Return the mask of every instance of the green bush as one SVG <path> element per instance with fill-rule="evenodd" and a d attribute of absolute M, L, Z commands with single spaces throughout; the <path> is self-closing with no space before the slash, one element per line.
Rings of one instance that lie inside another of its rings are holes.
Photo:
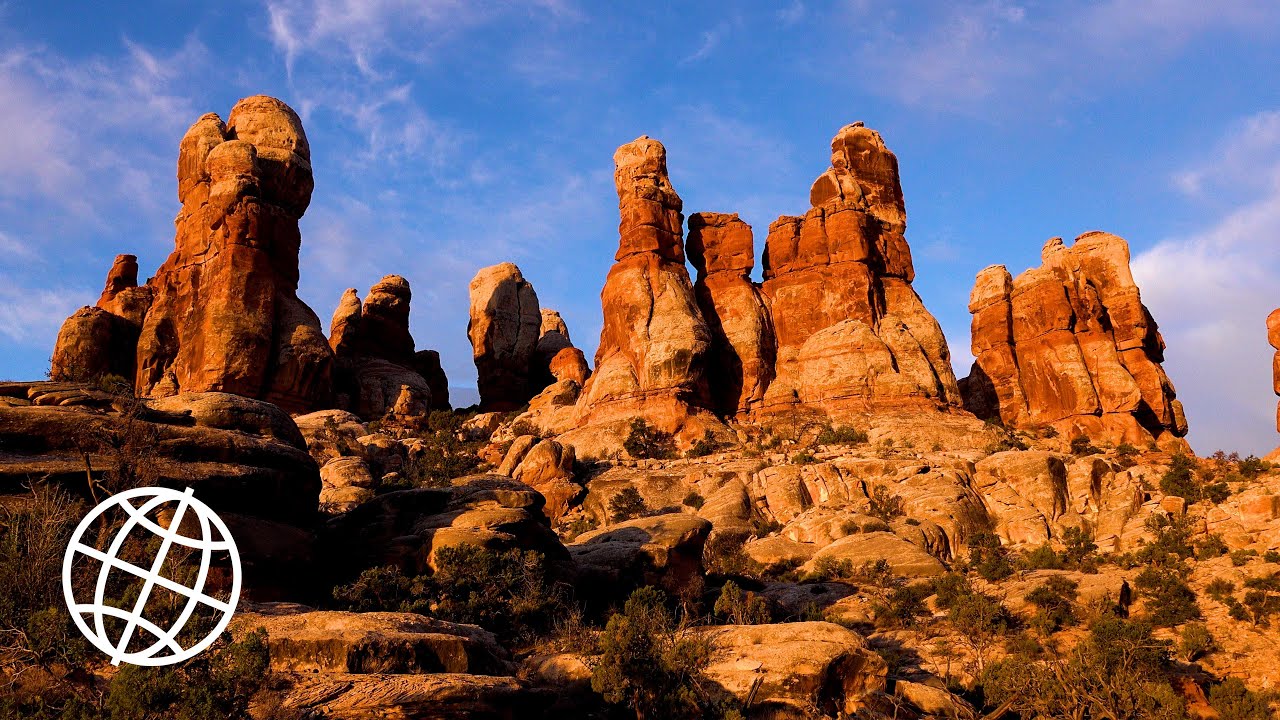
<path fill-rule="evenodd" d="M 1091 443 L 1091 439 L 1086 436 L 1077 436 L 1070 441 L 1070 451 L 1073 456 L 1081 457 L 1100 453 L 1102 451 Z"/>
<path fill-rule="evenodd" d="M 610 517 L 613 522 L 622 522 L 639 517 L 646 516 L 650 511 L 641 493 L 634 486 L 627 486 L 611 498 L 609 502 Z"/>
<path fill-rule="evenodd" d="M 1036 607 L 1037 612 L 1032 622 L 1035 627 L 1047 635 L 1066 627 L 1077 624 L 1078 620 L 1074 610 L 1077 597 L 1078 583 L 1062 576 L 1052 576 L 1026 594 L 1026 601 Z"/>
<path fill-rule="evenodd" d="M 1208 699 L 1211 706 L 1218 713 L 1220 720 L 1267 720 L 1275 717 L 1271 708 L 1272 696 L 1250 691 L 1241 679 L 1234 677 L 1229 677 L 1222 682 L 1211 687 Z"/>
<path fill-rule="evenodd" d="M 1229 549 L 1221 535 L 1215 533 L 1207 536 L 1203 539 L 1195 543 L 1195 557 L 1199 560 L 1207 560 L 1219 557 L 1228 553 Z"/>
<path fill-rule="evenodd" d="M 803 450 L 794 454 L 790 459 L 791 464 L 798 465 L 804 465 L 816 463 L 818 460 L 812 453 Z"/>
<path fill-rule="evenodd" d="M 742 625 L 770 624 L 772 617 L 766 600 L 752 591 L 745 591 L 730 579 L 722 588 L 713 610 L 715 615 L 732 624 Z"/>
<path fill-rule="evenodd" d="M 868 442 L 868 433 L 851 426 L 827 426 L 817 435 L 817 443 L 823 445 L 860 445 Z"/>
<path fill-rule="evenodd" d="M 1246 565 L 1250 560 L 1258 555 L 1257 550 L 1247 549 L 1243 549 L 1234 551 L 1230 553 L 1231 562 L 1234 567 L 1240 567 Z"/>
<path fill-rule="evenodd" d="M 875 485 L 870 494 L 868 514 L 886 523 L 892 522 L 895 518 L 905 515 L 904 503 L 901 497 L 893 493 L 885 485 Z"/>
<path fill-rule="evenodd" d="M 1190 663 L 1214 650 L 1215 642 L 1207 627 L 1202 623 L 1189 623 L 1181 629 L 1178 646 L 1184 660 Z"/>
<path fill-rule="evenodd" d="M 707 456 L 715 453 L 721 450 L 726 445 L 715 438 L 714 433 L 709 429 L 704 432 L 703 437 L 695 441 L 691 447 L 686 453 L 686 457 L 691 458 L 698 458 Z"/>
<path fill-rule="evenodd" d="M 632 418 L 629 432 L 623 444 L 624 450 L 632 457 L 638 459 L 669 459 L 675 457 L 676 451 L 674 440 L 672 434 L 653 428 L 642 418 Z"/>
<path fill-rule="evenodd" d="M 426 589 L 414 580 L 405 576 L 398 568 L 387 566 L 366 569 L 353 583 L 335 587 L 332 593 L 334 600 L 345 609 L 357 612 L 427 612 Z"/>
<path fill-rule="evenodd" d="M 1183 578 L 1185 572 L 1175 568 L 1161 567 L 1148 567 L 1135 578 L 1134 584 L 1144 601 L 1146 616 L 1152 624 L 1158 627 L 1172 627 L 1200 617 L 1200 611 L 1196 602 L 1196 595 Z"/>
<path fill-rule="evenodd" d="M 696 491 L 691 490 L 682 501 L 682 505 L 696 509 L 701 509 L 705 503 L 705 499 Z"/>
<path fill-rule="evenodd" d="M 934 592 L 930 583 L 916 583 L 893 588 L 884 600 L 873 604 L 873 611 L 877 625 L 881 627 L 902 628 L 914 626 L 920 618 L 928 615 L 925 599 Z"/>
<path fill-rule="evenodd" d="M 635 591 L 626 602 L 623 611 L 610 617 L 599 643 L 601 654 L 592 671 L 591 687 L 610 704 L 632 710 L 637 718 L 699 719 L 707 716 L 711 700 L 702 691 L 704 670 L 709 663 L 710 651 L 706 643 L 680 626 L 665 605 L 666 597 L 659 589 L 644 587 Z"/>
<path fill-rule="evenodd" d="M 1280 612 L 1280 573 L 1275 573 L 1269 576 L 1250 578 L 1244 582 L 1245 592 L 1242 605 L 1247 611 L 1247 617 L 1256 625 L 1265 627 L 1270 625 L 1270 617 Z"/>
<path fill-rule="evenodd" d="M 1180 453 L 1173 456 L 1169 467 L 1162 476 L 1159 484 L 1161 491 L 1167 494 L 1185 498 L 1190 504 L 1206 500 L 1215 504 L 1220 504 L 1231 494 L 1226 482 L 1213 481 L 1211 477 L 1198 475 L 1198 467 L 1194 459 Z"/>
<path fill-rule="evenodd" d="M 969 554 L 967 562 L 982 578 L 990 582 L 998 581 L 1008 577 L 1014 573 L 1014 567 L 1009 558 L 1008 552 L 1002 545 L 999 537 L 992 533 L 984 532 L 978 534 L 971 538 L 968 544 Z"/>
<path fill-rule="evenodd" d="M 1246 479 L 1252 480 L 1259 475 L 1272 469 L 1272 464 L 1251 455 L 1237 463 L 1237 471 Z"/>

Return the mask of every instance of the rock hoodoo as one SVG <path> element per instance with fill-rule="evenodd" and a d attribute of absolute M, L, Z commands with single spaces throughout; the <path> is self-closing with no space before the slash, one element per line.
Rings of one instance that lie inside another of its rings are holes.
<path fill-rule="evenodd" d="M 906 219 L 896 158 L 878 133 L 856 122 L 841 129 L 833 139 L 831 167 L 815 181 L 811 190 L 811 209 L 802 217 L 783 216 L 772 224 L 765 244 L 763 292 L 769 303 L 777 339 L 777 373 L 763 400 L 765 408 L 805 403 L 832 412 L 924 404 L 938 406 L 960 404 L 947 344 L 938 324 L 910 285 L 914 277 L 910 251 L 904 236 Z"/>
<path fill-rule="evenodd" d="M 748 412 L 758 407 L 774 374 L 775 342 L 772 320 L 760 289 L 749 277 L 755 262 L 752 228 L 735 214 L 695 213 L 689 217 L 688 255 L 698 274 L 694 288 L 696 299 L 713 337 L 708 374 L 712 398 L 716 411 L 730 415 Z"/>
<path fill-rule="evenodd" d="M 1080 236 L 1069 248 L 1058 237 L 1047 241 L 1042 253 L 1042 265 L 1013 278 L 1004 266 L 990 266 L 979 273 L 971 297 L 973 370 L 963 383 L 965 406 L 981 418 L 997 418 L 1009 426 L 1051 426 L 1065 434 L 1112 442 L 1146 443 L 1183 437 L 1188 426 L 1173 386 L 1162 367 L 1164 343 L 1130 273 L 1128 243 L 1108 233 L 1092 232 Z"/>
<path fill-rule="evenodd" d="M 415 351 L 415 344 L 409 329 L 409 316 L 412 293 L 408 281 L 398 275 L 387 275 L 373 286 L 362 303 L 353 288 L 346 290 L 332 319 L 329 340 L 337 359 L 335 378 L 335 404 L 368 419 L 380 418 L 388 414 L 403 416 L 421 415 L 432 409 L 448 408 L 447 382 L 436 351 Z"/>
<path fill-rule="evenodd" d="M 175 250 L 144 287 L 138 287 L 136 257 L 118 257 L 95 309 L 81 309 L 62 329 L 52 369 L 54 376 L 64 380 L 77 373 L 85 377 L 111 372 L 131 378 L 139 395 L 159 397 L 185 392 L 221 391 L 268 400 L 294 412 L 327 402 L 333 356 L 316 315 L 297 298 L 299 235 L 298 222 L 309 204 L 313 183 L 308 142 L 297 114 L 283 102 L 264 96 L 252 96 L 237 103 L 225 123 L 215 114 L 205 114 L 189 129 L 179 145 L 178 192 L 182 207 L 176 219 Z"/>
<path fill-rule="evenodd" d="M 709 412 L 697 410 L 710 404 L 705 373 L 712 335 L 697 305 L 685 262 L 682 232 L 682 203 L 667 175 L 666 150 L 661 143 L 646 136 L 620 147 L 614 155 L 616 184 L 620 213 L 620 245 L 601 294 L 604 323 L 595 362 L 596 368 L 584 387 L 578 409 L 580 423 L 624 425 L 639 416 L 662 431 L 700 437 L 706 428 L 691 419 L 702 414 L 715 423 Z"/>
<path fill-rule="evenodd" d="M 543 318 L 535 290 L 514 263 L 503 263 L 481 269 L 470 283 L 470 318 L 468 330 L 478 374 L 478 389 L 484 411 L 510 411 L 527 403 L 543 386 L 534 387 L 542 375 L 536 368 Z"/>

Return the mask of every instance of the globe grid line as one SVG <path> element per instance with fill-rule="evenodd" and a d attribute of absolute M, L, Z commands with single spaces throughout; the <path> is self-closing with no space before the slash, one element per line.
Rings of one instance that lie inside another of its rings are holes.
<path fill-rule="evenodd" d="M 63 589 L 66 601 L 76 625 L 95 646 L 109 656 L 114 666 L 123 662 L 146 666 L 162 666 L 189 659 L 212 645 L 230 622 L 238 600 L 241 583 L 241 566 L 234 540 L 226 525 L 210 508 L 195 497 L 191 487 L 182 493 L 168 488 L 150 487 L 124 491 L 105 500 L 84 517 L 72 537 L 64 557 Z M 193 586 L 187 587 L 161 575 L 165 559 L 174 544 L 200 550 L 200 567 Z M 147 600 L 157 585 L 188 599 L 184 607 L 168 631 L 143 617 Z M 131 532 L 139 526 L 161 538 L 161 545 L 149 569 L 121 560 L 118 553 Z M 106 586 L 112 569 L 124 571 L 145 581 L 131 612 L 104 603 Z M 129 517 L 116 532 L 111 545 L 105 553 L 80 541 L 92 522 L 114 508 L 121 508 Z M 229 551 L 232 568 L 232 586 L 229 602 L 224 602 L 202 592 L 208 576 L 213 551 Z M 75 598 L 72 585 L 72 571 L 76 555 L 83 555 L 101 563 L 93 603 L 80 603 Z M 175 639 L 201 604 L 217 609 L 222 615 L 215 627 L 204 639 L 190 648 L 183 648 Z M 147 513 L 171 501 L 179 504 L 166 529 L 146 517 Z M 188 508 L 193 509 L 201 529 L 201 539 L 182 535 L 178 529 Z M 128 644 L 139 627 L 157 639 L 150 646 L 135 652 L 127 652 Z M 111 644 L 104 622 L 105 616 L 125 620 L 126 626 L 117 643 Z M 135 507 L 130 499 L 149 498 Z M 93 628 L 85 621 L 85 615 L 93 615 Z M 212 540 L 211 529 L 216 530 L 222 539 Z M 169 654 L 159 655 L 165 649 Z"/>

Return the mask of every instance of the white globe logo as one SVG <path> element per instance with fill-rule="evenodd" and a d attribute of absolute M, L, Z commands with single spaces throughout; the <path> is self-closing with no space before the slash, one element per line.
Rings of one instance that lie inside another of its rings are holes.
<path fill-rule="evenodd" d="M 182 492 L 166 488 L 146 487 L 121 492 L 109 498 L 87 514 L 76 529 L 64 556 L 63 587 L 66 602 L 76 625 L 91 643 L 109 656 L 113 664 L 127 663 L 144 666 L 163 666 L 187 660 L 208 648 L 221 634 L 231 620 L 239 595 L 241 583 L 240 559 L 231 534 L 221 519 L 206 505 L 194 497 L 191 487 Z M 143 613 L 152 592 L 158 586 L 186 598 L 184 608 L 170 628 L 162 628 L 147 620 Z M 200 552 L 199 574 L 192 586 L 183 585 L 163 576 L 161 572 L 170 549 L 175 544 Z M 161 544 L 150 568 L 139 567 L 116 557 L 132 531 L 139 528 L 161 538 Z M 135 576 L 144 582 L 132 608 L 119 608 L 103 603 L 109 575 L 113 569 Z M 129 517 L 115 534 L 105 553 L 81 542 L 93 522 L 107 512 L 119 508 Z M 203 593 L 213 552 L 228 551 L 231 564 L 231 588 L 228 601 L 220 600 Z M 201 604 L 222 613 L 210 633 L 191 647 L 183 648 L 175 639 Z M 73 564 L 79 554 L 101 563 L 92 603 L 81 603 L 75 596 L 72 576 Z M 194 513 L 201 531 L 199 539 L 182 535 L 179 530 L 187 512 Z M 167 530 L 146 516 L 168 504 L 176 504 Z M 129 652 L 130 641 L 140 629 L 155 641 L 143 649 Z M 125 621 L 123 633 L 113 640 L 104 621 L 107 616 Z M 219 536 L 211 538 L 211 530 Z"/>

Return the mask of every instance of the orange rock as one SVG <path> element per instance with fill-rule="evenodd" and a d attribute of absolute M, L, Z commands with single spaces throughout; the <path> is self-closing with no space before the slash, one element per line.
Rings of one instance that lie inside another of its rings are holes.
<path fill-rule="evenodd" d="M 759 287 L 749 279 L 754 263 L 754 251 L 751 227 L 740 220 L 736 214 L 696 213 L 689 217 L 688 255 L 698 274 L 694 289 L 698 304 L 712 334 L 712 345 L 709 363 L 709 384 L 715 410 L 728 415 L 748 412 L 758 407 L 774 374 L 775 342 L 772 322 Z"/>
<path fill-rule="evenodd" d="M 54 373 L 64 373 L 93 353 L 109 356 L 110 370 L 131 377 L 139 395 L 161 397 L 184 392 L 222 391 L 267 400 L 293 411 L 312 409 L 328 402 L 333 355 L 314 313 L 297 298 L 299 235 L 298 222 L 309 203 L 313 186 L 309 146 L 300 121 L 292 109 L 277 99 L 255 95 L 237 102 L 225 124 L 216 114 L 204 114 L 179 142 L 178 194 L 182 207 L 176 219 L 175 250 L 146 285 L 138 288 L 136 257 L 118 256 L 97 308 L 123 321 L 104 334 L 104 319 L 100 313 L 82 313 L 61 345 Z M 75 338 L 75 332 L 84 332 L 92 316 L 97 339 Z"/>
<path fill-rule="evenodd" d="M 470 316 L 468 331 L 478 372 L 478 389 L 484 411 L 508 411 L 521 407 L 540 390 L 535 379 L 535 357 L 542 324 L 542 317 L 535 289 L 523 276 L 517 266 L 511 263 L 503 263 L 481 269 L 470 283 Z"/>
<path fill-rule="evenodd" d="M 1051 425 L 1072 437 L 1083 435 L 1099 440 L 1147 444 L 1153 440 L 1183 437 L 1187 429 L 1181 405 L 1175 398 L 1174 388 L 1161 367 L 1164 346 L 1155 323 L 1143 305 L 1129 269 L 1129 251 L 1124 239 L 1093 231 L 1080 236 L 1070 248 L 1059 238 L 1049 239 L 1042 252 L 1042 267 L 1030 269 L 1012 280 L 1004 266 L 990 266 L 979 273 L 971 296 L 973 369 L 962 385 L 966 408 L 983 418 L 998 418 L 1008 426 Z"/>
<path fill-rule="evenodd" d="M 1273 391 L 1280 397 L 1280 308 L 1271 312 L 1267 318 L 1268 340 L 1271 346 L 1277 350 L 1273 357 Z M 1277 407 L 1277 428 L 1280 432 L 1280 403 Z"/>
<path fill-rule="evenodd" d="M 415 344 L 409 329 L 409 318 L 412 293 L 408 281 L 398 275 L 387 275 L 373 286 L 362 303 L 354 289 L 346 290 L 332 319 L 329 342 L 337 356 L 334 376 L 335 404 L 368 419 L 378 419 L 388 415 L 411 417 L 423 415 L 431 409 L 448 409 L 448 382 L 440 365 L 438 352 L 426 350 L 415 353 Z"/>
<path fill-rule="evenodd" d="M 577 441 L 595 446 L 620 443 L 630 419 L 641 417 L 661 431 L 676 433 L 687 443 L 720 422 L 704 409 L 710 404 L 705 373 L 712 335 L 698 306 L 684 261 L 681 215 L 682 204 L 667 175 L 665 148 L 657 141 L 645 136 L 620 147 L 614 155 L 620 214 L 620 247 L 601 294 L 604 322 L 593 373 L 585 385 L 577 407 L 580 425 L 612 425 L 613 431 L 605 434 L 599 427 L 580 431 Z M 606 434 L 617 443 L 604 443 Z"/>
<path fill-rule="evenodd" d="M 763 398 L 761 407 L 777 409 L 801 403 L 833 412 L 900 406 L 937 407 L 960 403 L 945 336 L 910 285 L 914 275 L 910 253 L 904 237 L 905 215 L 896 159 L 879 134 L 857 123 L 843 127 L 832 141 L 832 166 L 814 182 L 810 196 L 812 207 L 803 217 L 783 216 L 771 225 L 765 247 L 763 292 L 776 336 L 776 375 Z"/>

